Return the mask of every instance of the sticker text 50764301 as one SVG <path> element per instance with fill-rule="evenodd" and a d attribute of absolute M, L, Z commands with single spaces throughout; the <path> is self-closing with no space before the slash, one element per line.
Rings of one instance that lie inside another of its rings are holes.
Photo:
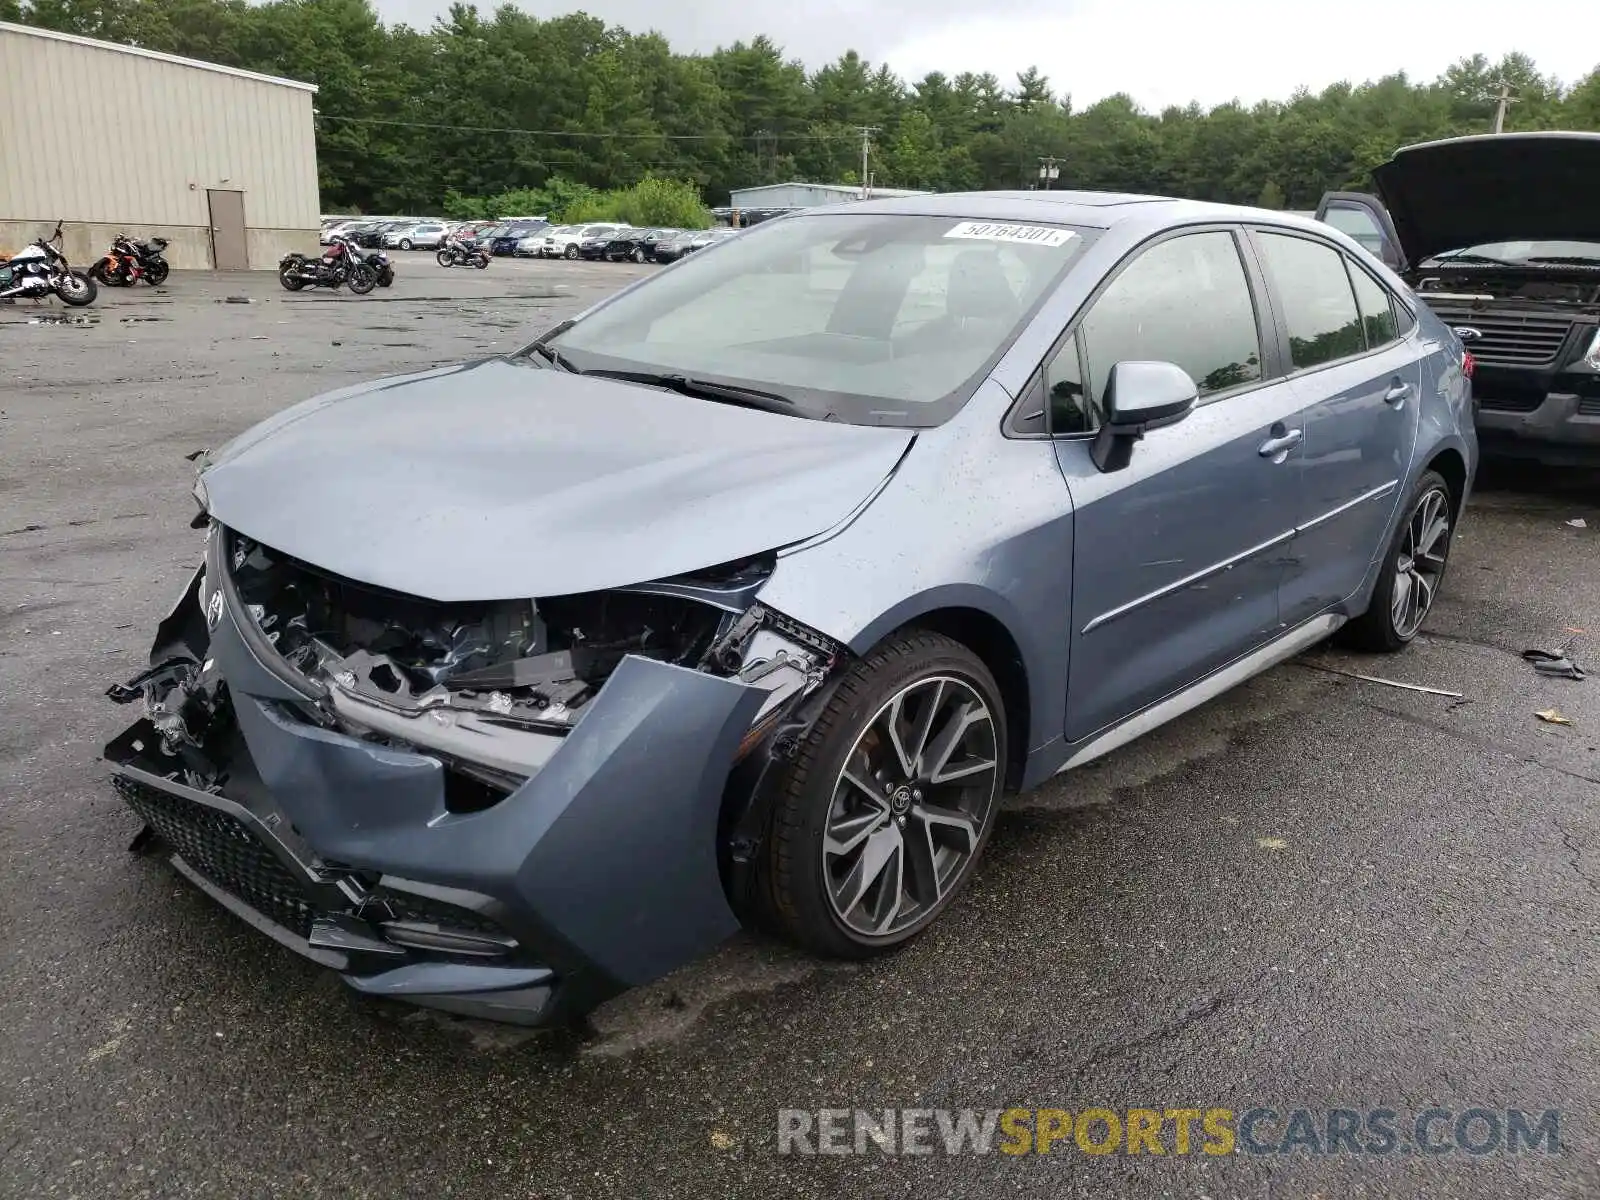
<path fill-rule="evenodd" d="M 964 221 L 958 224 L 943 235 L 947 238 L 996 241 L 1017 244 L 1028 244 L 1052 247 L 1058 247 L 1065 244 L 1078 235 L 1073 231 L 1045 226 L 1035 226 L 1005 222 Z"/>

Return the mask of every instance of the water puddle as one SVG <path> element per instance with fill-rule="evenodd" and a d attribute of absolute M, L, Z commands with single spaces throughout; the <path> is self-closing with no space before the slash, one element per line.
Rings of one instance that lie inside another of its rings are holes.
<path fill-rule="evenodd" d="M 96 325 L 100 323 L 100 317 L 66 313 L 44 313 L 29 318 L 27 323 L 31 325 Z"/>

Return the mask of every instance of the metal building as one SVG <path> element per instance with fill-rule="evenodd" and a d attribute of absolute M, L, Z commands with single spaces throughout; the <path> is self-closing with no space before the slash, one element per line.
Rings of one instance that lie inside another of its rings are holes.
<path fill-rule="evenodd" d="M 319 210 L 313 112 L 315 85 L 0 21 L 0 249 L 13 251 L 50 231 L 63 218 L 68 258 L 86 266 L 105 251 L 115 233 L 168 238 L 167 260 L 176 268 L 269 269 L 289 250 L 317 253 Z"/>
<path fill-rule="evenodd" d="M 762 209 L 783 209 L 834 204 L 861 199 L 860 186 L 817 184 L 799 182 L 791 182 L 731 190 L 730 207 L 737 210 Z M 869 194 L 873 198 L 903 197 L 930 194 L 919 190 L 872 187 Z"/>

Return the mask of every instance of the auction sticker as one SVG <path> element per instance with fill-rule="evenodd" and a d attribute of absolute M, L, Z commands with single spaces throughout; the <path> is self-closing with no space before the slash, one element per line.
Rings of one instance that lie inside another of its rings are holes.
<path fill-rule="evenodd" d="M 1029 244 L 1056 247 L 1066 244 L 1078 235 L 1073 231 L 1052 227 L 1027 225 L 1003 222 L 964 221 L 945 233 L 943 237 L 974 240 L 986 240 L 1020 244 Z"/>

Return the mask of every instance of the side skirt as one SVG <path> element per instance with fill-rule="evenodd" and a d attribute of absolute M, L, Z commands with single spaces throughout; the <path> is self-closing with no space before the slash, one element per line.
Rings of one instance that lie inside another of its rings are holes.
<path fill-rule="evenodd" d="M 1111 752 L 1175 718 L 1211 700 L 1244 681 L 1290 658 L 1332 634 L 1349 619 L 1342 614 L 1328 613 L 1313 618 L 1282 634 L 1277 638 L 1123 721 L 1087 738 L 1071 752 L 1057 773 L 1077 767 Z"/>

